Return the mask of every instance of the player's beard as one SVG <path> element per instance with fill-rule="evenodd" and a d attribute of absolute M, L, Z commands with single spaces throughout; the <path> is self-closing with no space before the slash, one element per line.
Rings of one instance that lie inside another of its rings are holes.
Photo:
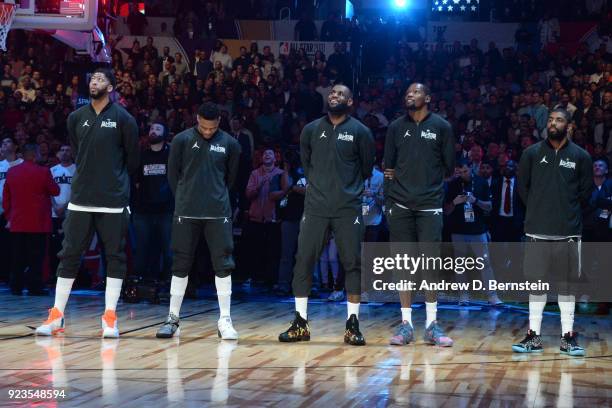
<path fill-rule="evenodd" d="M 108 93 L 106 89 L 100 89 L 95 92 L 95 93 L 90 90 L 89 95 L 91 99 L 98 100 L 99 100 L 105 97 Z"/>
<path fill-rule="evenodd" d="M 562 130 L 557 130 L 554 132 L 548 132 L 548 137 L 552 140 L 559 141 L 563 140 L 566 136 L 567 134 L 567 130 L 561 131 Z"/>
<path fill-rule="evenodd" d="M 338 103 L 334 106 L 329 105 L 328 109 L 331 114 L 335 115 L 340 116 L 349 112 L 349 107 L 347 103 Z"/>

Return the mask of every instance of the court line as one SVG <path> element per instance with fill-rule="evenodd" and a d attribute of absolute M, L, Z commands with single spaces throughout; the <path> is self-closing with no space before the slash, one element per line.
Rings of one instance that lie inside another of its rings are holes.
<path fill-rule="evenodd" d="M 313 370 L 338 369 L 345 368 L 364 368 L 384 370 L 395 369 L 408 366 L 401 364 L 392 364 L 383 366 L 375 365 L 323 365 L 299 367 L 300 366 L 265 366 L 243 367 L 228 367 L 227 370 L 256 370 L 260 369 L 267 370 L 290 369 L 303 368 Z M 485 365 L 515 363 L 530 363 L 560 361 L 579 361 L 585 359 L 592 359 L 611 358 L 612 355 L 605 355 L 601 356 L 594 356 L 580 357 L 580 359 L 564 358 L 537 359 L 520 361 L 508 360 L 509 361 L 461 362 L 429 363 L 411 363 L 410 367 L 419 366 L 435 366 L 437 367 L 459 365 Z M 114 368 L 113 371 L 157 371 L 161 370 L 166 371 L 167 367 L 152 368 Z M 49 368 L 36 368 L 32 369 L 16 368 L 0 368 L 0 371 L 49 371 Z M 176 367 L 177 370 L 217 370 L 219 367 Z M 105 370 L 102 368 L 65 368 L 64 371 L 100 371 Z"/>

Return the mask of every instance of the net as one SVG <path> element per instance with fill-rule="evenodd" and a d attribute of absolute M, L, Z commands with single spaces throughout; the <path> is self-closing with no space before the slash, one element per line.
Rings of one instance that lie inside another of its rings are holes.
<path fill-rule="evenodd" d="M 6 52 L 6 39 L 15 15 L 16 8 L 15 4 L 4 3 L 0 3 L 0 49 Z"/>

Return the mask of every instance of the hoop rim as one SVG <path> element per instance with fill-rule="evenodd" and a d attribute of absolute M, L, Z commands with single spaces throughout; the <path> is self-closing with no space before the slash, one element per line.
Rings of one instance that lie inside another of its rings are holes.
<path fill-rule="evenodd" d="M 0 24 L 5 25 L 11 24 L 15 14 L 16 10 L 16 4 L 10 3 L 6 3 L 2 2 L 1 4 L 0 2 Z M 9 10 L 7 12 L 7 9 L 11 9 Z"/>

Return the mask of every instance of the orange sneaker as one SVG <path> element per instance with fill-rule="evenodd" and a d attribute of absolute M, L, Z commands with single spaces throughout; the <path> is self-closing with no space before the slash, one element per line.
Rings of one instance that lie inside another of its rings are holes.
<path fill-rule="evenodd" d="M 49 336 L 56 335 L 57 333 L 64 332 L 65 323 L 63 314 L 60 310 L 54 307 L 49 310 L 49 314 L 47 320 L 40 326 L 35 331 L 36 335 Z"/>
<path fill-rule="evenodd" d="M 103 338 L 119 338 L 119 332 L 117 324 L 117 319 L 116 312 L 112 310 L 106 310 L 104 314 L 101 319 L 103 332 L 102 335 Z"/>

